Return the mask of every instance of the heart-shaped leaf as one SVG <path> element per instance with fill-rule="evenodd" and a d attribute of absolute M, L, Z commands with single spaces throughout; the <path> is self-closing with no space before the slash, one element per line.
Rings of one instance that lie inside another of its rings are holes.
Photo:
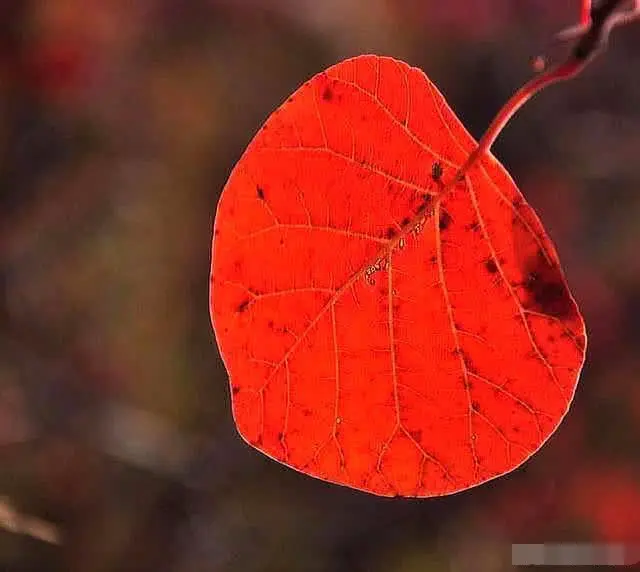
<path fill-rule="evenodd" d="M 362 56 L 335 65 L 304 84 L 265 123 L 235 167 L 222 194 L 215 219 L 212 262 L 211 315 L 220 351 L 230 377 L 234 419 L 243 438 L 268 456 L 309 475 L 376 494 L 425 497 L 454 493 L 509 472 L 529 458 L 552 434 L 568 410 L 584 359 L 586 340 L 584 322 L 569 291 L 554 248 L 537 217 L 503 167 L 489 153 L 482 157 L 455 187 L 444 188 L 477 145 L 424 73 L 390 57 Z"/>

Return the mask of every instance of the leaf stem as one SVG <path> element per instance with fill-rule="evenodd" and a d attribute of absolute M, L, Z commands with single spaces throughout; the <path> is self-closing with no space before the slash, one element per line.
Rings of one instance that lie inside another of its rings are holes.
<path fill-rule="evenodd" d="M 488 151 L 511 118 L 529 99 L 546 87 L 554 83 L 572 78 L 581 71 L 586 63 L 572 60 L 555 66 L 530 80 L 515 93 L 499 111 L 481 138 L 478 145 L 471 153 L 464 164 L 459 169 L 455 178 L 456 182 L 463 179 L 465 175 L 482 154 Z"/>
<path fill-rule="evenodd" d="M 580 23 L 581 26 L 588 27 L 590 23 L 591 11 L 591 0 L 582 0 L 581 4 Z"/>
<path fill-rule="evenodd" d="M 611 29 L 617 25 L 628 23 L 640 17 L 640 0 L 635 0 L 633 9 L 621 13 L 615 12 L 625 0 L 603 0 L 593 7 L 591 0 L 582 0 L 579 26 L 565 31 L 566 37 L 578 37 L 579 39 L 565 62 L 553 66 L 531 79 L 514 94 L 499 111 L 481 138 L 477 146 L 458 170 L 450 185 L 452 187 L 461 180 L 484 153 L 489 151 L 493 144 L 508 122 L 523 105 L 536 94 L 554 83 L 571 79 L 580 73 L 597 53 L 605 47 Z"/>

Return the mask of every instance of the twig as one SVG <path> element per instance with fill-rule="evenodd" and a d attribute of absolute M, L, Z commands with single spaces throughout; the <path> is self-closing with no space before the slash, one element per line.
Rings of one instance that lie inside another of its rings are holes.
<path fill-rule="evenodd" d="M 573 78 L 581 72 L 596 54 L 603 50 L 606 45 L 611 30 L 616 26 L 628 23 L 640 18 L 640 0 L 634 0 L 633 9 L 621 12 L 616 11 L 626 0 L 604 0 L 593 7 L 591 0 L 582 0 L 579 25 L 563 31 L 558 37 L 579 39 L 565 62 L 553 66 L 530 80 L 515 93 L 500 110 L 480 140 L 478 145 L 459 169 L 448 187 L 451 188 L 460 181 L 480 157 L 489 150 L 507 123 L 522 106 L 535 95 L 550 85 Z"/>

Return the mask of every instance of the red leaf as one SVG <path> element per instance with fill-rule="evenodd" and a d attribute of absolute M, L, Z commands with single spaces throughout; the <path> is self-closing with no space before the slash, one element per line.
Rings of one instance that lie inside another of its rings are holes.
<path fill-rule="evenodd" d="M 268 119 L 235 167 L 221 196 L 215 221 L 212 262 L 211 315 L 222 358 L 230 376 L 234 417 L 243 438 L 268 456 L 309 475 L 380 495 L 435 496 L 463 490 L 513 470 L 540 448 L 566 414 L 583 364 L 586 338 L 583 320 L 569 291 L 554 248 L 533 210 L 529 207 L 506 171 L 491 155 L 482 159 L 450 194 L 442 194 L 443 182 L 450 180 L 476 144 L 423 72 L 391 58 L 363 56 L 335 65 L 307 82 Z"/>

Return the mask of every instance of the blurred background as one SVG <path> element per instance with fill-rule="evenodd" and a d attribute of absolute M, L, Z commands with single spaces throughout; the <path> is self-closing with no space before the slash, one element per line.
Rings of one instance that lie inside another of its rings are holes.
<path fill-rule="evenodd" d="M 252 451 L 236 434 L 231 416 L 227 378 L 209 325 L 208 294 L 212 222 L 219 194 L 235 162 L 267 115 L 310 76 L 346 57 L 369 52 L 395 56 L 424 69 L 477 139 L 503 102 L 532 74 L 531 58 L 546 50 L 554 33 L 577 21 L 579 0 L 189 0 L 1 0 L 0 5 L 0 571 L 341 572 L 510 571 L 511 543 L 639 540 L 640 534 L 640 80 L 640 24 L 615 31 L 609 48 L 577 80 L 548 89 L 523 108 L 493 148 L 540 215 L 557 246 L 572 289 L 585 315 L 590 335 L 587 363 L 570 414 L 544 448 L 514 474 L 451 497 L 419 501 L 383 499 L 307 478 Z"/>

